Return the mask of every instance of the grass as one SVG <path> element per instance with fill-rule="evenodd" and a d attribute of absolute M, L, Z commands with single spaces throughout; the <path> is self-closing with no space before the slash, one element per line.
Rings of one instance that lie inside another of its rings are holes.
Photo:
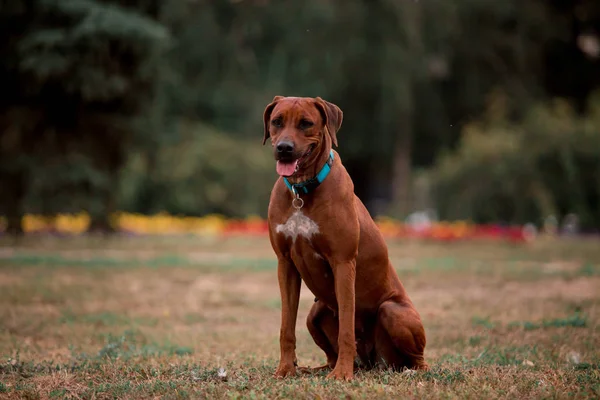
<path fill-rule="evenodd" d="M 600 390 L 600 244 L 588 241 L 539 241 L 527 246 L 485 243 L 444 245 L 389 241 L 390 256 L 424 322 L 428 340 L 426 356 L 432 368 L 429 372 L 360 371 L 350 383 L 326 381 L 324 373 L 276 381 L 272 376 L 278 361 L 280 304 L 274 258 L 267 238 L 218 239 L 186 237 L 108 238 L 26 238 L 17 243 L 0 238 L 0 398 L 50 399 L 167 398 L 318 398 L 599 398 Z M 305 329 L 305 319 L 314 296 L 303 286 L 297 330 L 297 352 L 299 365 L 318 366 L 325 360 Z"/>

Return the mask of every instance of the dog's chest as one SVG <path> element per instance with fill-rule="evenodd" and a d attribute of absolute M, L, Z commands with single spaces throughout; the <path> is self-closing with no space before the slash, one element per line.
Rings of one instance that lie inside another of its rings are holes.
<path fill-rule="evenodd" d="M 319 227 L 316 222 L 312 220 L 301 212 L 299 209 L 291 215 L 285 223 L 276 225 L 276 232 L 292 239 L 294 243 L 298 237 L 303 237 L 308 240 L 309 240 L 315 235 L 319 233 Z"/>

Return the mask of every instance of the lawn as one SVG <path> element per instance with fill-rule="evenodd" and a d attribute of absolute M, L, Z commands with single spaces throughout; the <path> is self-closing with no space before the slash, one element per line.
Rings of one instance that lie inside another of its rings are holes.
<path fill-rule="evenodd" d="M 224 239 L 181 236 L 113 239 L 29 237 L 17 243 L 0 238 L 0 398 L 277 398 L 486 398 L 598 398 L 600 394 L 600 245 L 599 241 L 545 239 L 526 245 L 479 243 L 439 244 L 389 240 L 390 257 L 424 321 L 428 341 L 425 356 L 432 368 L 427 372 L 359 371 L 351 383 L 327 381 L 324 373 L 279 380 L 272 378 L 279 356 L 280 303 L 275 260 L 267 238 L 243 237 Z M 297 330 L 297 351 L 299 366 L 319 366 L 325 359 L 308 334 L 304 321 L 314 296 L 303 286 Z"/>

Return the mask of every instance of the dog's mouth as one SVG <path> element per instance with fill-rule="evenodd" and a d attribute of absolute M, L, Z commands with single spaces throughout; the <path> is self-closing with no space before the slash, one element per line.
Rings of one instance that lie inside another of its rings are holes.
<path fill-rule="evenodd" d="M 303 163 L 308 157 L 312 152 L 315 146 L 311 145 L 307 151 L 300 157 L 294 160 L 281 159 L 277 160 L 276 167 L 277 172 L 280 176 L 284 177 L 288 177 L 292 176 L 299 170 Z"/>

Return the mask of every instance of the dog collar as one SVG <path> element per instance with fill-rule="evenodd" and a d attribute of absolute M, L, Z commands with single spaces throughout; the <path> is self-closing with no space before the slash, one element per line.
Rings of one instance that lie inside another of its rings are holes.
<path fill-rule="evenodd" d="M 298 183 L 291 184 L 285 176 L 283 179 L 286 185 L 295 195 L 302 193 L 307 194 L 315 190 L 326 178 L 330 172 L 334 159 L 334 153 L 331 149 L 329 158 L 325 164 L 315 177 L 305 181 Z"/>

